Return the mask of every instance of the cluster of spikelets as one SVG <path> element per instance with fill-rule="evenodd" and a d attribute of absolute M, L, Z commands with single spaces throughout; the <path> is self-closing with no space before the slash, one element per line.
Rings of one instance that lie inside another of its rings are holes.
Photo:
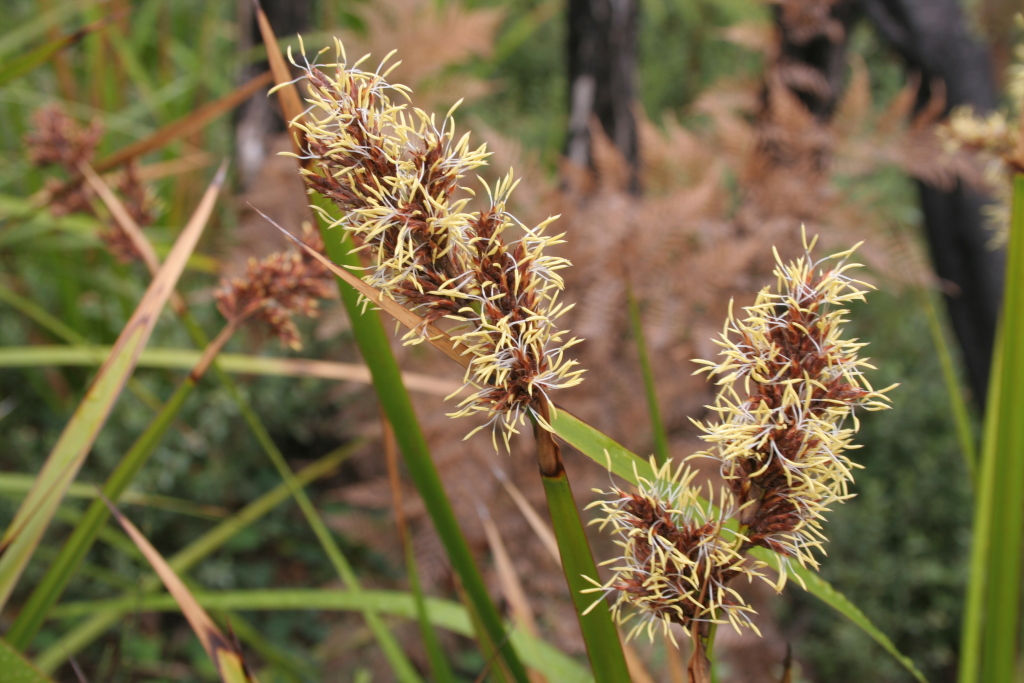
<path fill-rule="evenodd" d="M 46 179 L 47 207 L 56 216 L 72 213 L 96 214 L 92 206 L 94 192 L 88 184 L 82 182 L 79 164 L 91 164 L 104 134 L 103 124 L 96 118 L 88 126 L 82 127 L 56 104 L 50 104 L 42 107 L 33 114 L 32 129 L 25 137 L 28 159 L 36 166 L 61 168 L 70 179 L 62 180 L 52 177 Z M 156 202 L 151 192 L 142 182 L 134 163 L 128 163 L 115 186 L 128 213 L 140 228 L 151 224 L 156 218 Z M 97 234 L 113 256 L 124 264 L 138 258 L 134 243 L 117 221 L 110 220 Z"/>
<path fill-rule="evenodd" d="M 718 462 L 724 485 L 717 496 L 717 509 L 700 500 L 692 470 L 659 468 L 653 481 L 641 480 L 638 494 L 612 489 L 612 499 L 598 502 L 605 517 L 597 521 L 618 531 L 624 555 L 612 561 L 614 574 L 601 590 L 620 591 L 613 610 L 622 622 L 629 618 L 624 606 L 634 604 L 644 618 L 633 634 L 646 623 L 651 633 L 659 620 L 666 630 L 672 622 L 689 629 L 694 622 L 729 623 L 736 627 L 749 623 L 750 608 L 725 584 L 737 575 L 759 576 L 781 591 L 791 559 L 807 567 L 818 567 L 812 550 L 822 546 L 821 520 L 831 503 L 849 498 L 848 488 L 855 465 L 846 454 L 858 425 L 854 409 L 878 410 L 887 408 L 885 390 L 874 391 L 862 373 L 871 365 L 856 356 L 863 344 L 842 338 L 846 302 L 864 299 L 863 285 L 849 277 L 851 249 L 814 263 L 811 258 L 812 241 L 803 257 L 784 265 L 776 252 L 778 287 L 763 289 L 742 320 L 730 314 L 719 344 L 723 347 L 720 362 L 699 361 L 720 386 L 713 410 L 718 419 L 708 424 L 697 423 L 710 447 L 690 458 L 711 458 Z M 744 557 L 755 546 L 774 550 L 779 558 L 777 581 L 760 572 L 765 566 Z M 725 527 L 725 520 L 736 517 L 735 532 Z"/>
<path fill-rule="evenodd" d="M 342 217 L 331 224 L 352 234 L 360 248 L 372 254 L 373 264 L 363 279 L 387 296 L 418 313 L 426 323 L 452 320 L 452 338 L 470 358 L 465 380 L 473 394 L 463 400 L 454 416 L 484 413 L 496 436 L 500 432 L 505 442 L 529 416 L 544 422 L 534 407 L 547 399 L 549 390 L 578 384 L 581 373 L 563 352 L 577 340 L 566 341 L 554 322 L 569 309 L 556 301 L 564 285 L 557 271 L 569 265 L 566 260 L 543 253 L 561 238 L 543 232 L 552 219 L 530 229 L 508 213 L 505 206 L 516 183 L 511 174 L 487 190 L 486 208 L 475 211 L 468 209 L 475 192 L 460 185 L 465 174 L 486 164 L 486 146 L 471 148 L 468 134 L 456 138 L 451 110 L 438 128 L 435 117 L 391 97 L 408 100 L 408 88 L 387 83 L 382 64 L 374 73 L 346 65 L 343 46 L 336 41 L 336 64 L 302 64 L 310 106 L 303 121 L 294 123 L 305 135 L 306 184 L 339 207 Z M 426 327 L 408 333 L 406 343 L 424 341 Z"/>
<path fill-rule="evenodd" d="M 602 597 L 587 610 L 593 610 L 609 592 L 618 595 L 611 607 L 614 619 L 623 627 L 636 618 L 627 634 L 627 640 L 645 631 L 652 640 L 659 627 L 674 640 L 669 624 L 678 623 L 688 632 L 695 623 L 731 623 L 738 631 L 743 624 L 758 632 L 749 618 L 753 611 L 727 583 L 738 576 L 761 576 L 758 565 L 747 560 L 742 553 L 747 538 L 725 526 L 734 508 L 727 491 L 720 489 L 719 506 L 700 498 L 701 489 L 692 483 L 697 473 L 684 463 L 674 468 L 670 461 L 658 469 L 652 460 L 654 479 L 638 478 L 638 492 L 631 493 L 616 489 L 603 493 L 613 498 L 597 501 L 589 507 L 598 507 L 605 517 L 596 520 L 603 531 L 607 527 L 617 534 L 621 555 L 603 563 L 614 575 L 603 585 L 587 577 L 596 587 L 585 592 L 600 593 Z"/>
<path fill-rule="evenodd" d="M 1005 244 L 1009 235 L 1011 186 L 1010 179 L 1014 173 L 1024 173 L 1024 42 L 1015 47 L 1013 64 L 1009 67 L 1006 88 L 1009 110 L 997 110 L 983 117 L 976 114 L 970 106 L 957 107 L 951 114 L 947 123 L 939 129 L 948 151 L 965 150 L 974 154 L 983 162 L 985 179 L 997 202 L 985 206 L 988 222 L 994 231 L 994 245 Z M 1019 14 L 1014 18 L 1019 27 L 1024 29 L 1024 15 Z"/>
<path fill-rule="evenodd" d="M 235 327 L 252 318 L 265 323 L 282 344 L 296 350 L 301 349 L 301 339 L 293 318 L 296 314 L 314 317 L 318 314 L 318 299 L 331 297 L 334 292 L 333 275 L 318 261 L 304 253 L 291 250 L 273 253 L 260 260 L 250 259 L 244 276 L 223 279 L 221 285 L 214 293 L 218 311 Z M 318 251 L 322 251 L 323 245 L 318 233 L 307 226 L 304 236 L 305 242 Z"/>

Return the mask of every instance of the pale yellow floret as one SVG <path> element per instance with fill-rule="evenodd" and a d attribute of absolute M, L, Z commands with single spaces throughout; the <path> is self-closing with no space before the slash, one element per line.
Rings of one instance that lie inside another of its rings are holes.
<path fill-rule="evenodd" d="M 336 63 L 300 66 L 313 81 L 315 68 L 328 84 L 309 88 L 307 118 L 293 124 L 304 133 L 311 147 L 328 150 L 318 158 L 322 170 L 357 193 L 357 205 L 331 224 L 351 232 L 375 260 L 364 280 L 389 297 L 415 309 L 426 305 L 398 289 L 411 285 L 423 296 L 442 297 L 460 305 L 445 317 L 457 324 L 452 338 L 471 358 L 464 381 L 474 392 L 460 403 L 453 417 L 483 412 L 507 445 L 509 438 L 528 417 L 539 418 L 528 405 L 497 407 L 490 398 L 522 368 L 518 356 L 545 362 L 545 370 L 528 380 L 527 399 L 538 392 L 545 401 L 550 390 L 580 383 L 583 372 L 563 352 L 578 340 L 565 341 L 554 321 L 570 309 L 556 301 L 564 283 L 557 271 L 570 265 L 567 260 L 544 253 L 564 236 L 543 234 L 555 216 L 532 228 L 521 225 L 505 208 L 510 194 L 519 182 L 511 172 L 487 190 L 490 211 L 501 221 L 491 238 L 474 233 L 474 222 L 480 215 L 466 210 L 473 191 L 459 184 L 466 174 L 488 163 L 485 144 L 472 149 L 468 133 L 456 138 L 453 105 L 439 126 L 435 117 L 405 103 L 392 102 L 391 93 L 409 101 L 409 88 L 387 83 L 383 70 L 387 57 L 373 74 L 345 64 L 344 47 L 335 41 Z M 519 299 L 532 296 L 532 307 L 521 305 L 515 323 L 508 312 L 497 319 L 489 318 L 482 303 L 497 301 L 506 295 L 474 277 L 474 264 L 490 258 L 499 260 L 519 246 L 530 265 L 523 273 L 515 267 L 510 286 Z M 426 291 L 419 279 L 426 263 L 435 264 L 444 259 L 450 260 L 447 281 Z M 422 218 L 430 238 L 416 234 L 402 218 L 403 209 L 417 200 L 427 213 Z M 372 150 L 393 165 L 393 172 L 381 178 L 356 162 L 367 160 Z M 466 195 L 456 198 L 446 191 L 433 195 L 424 184 L 427 172 L 449 179 L 449 186 Z M 416 155 L 435 149 L 438 158 L 426 169 Z M 420 343 L 424 338 L 422 330 L 413 330 L 403 337 L 406 344 Z M 505 232 L 514 226 L 523 236 L 507 243 Z M 393 243 L 389 248 L 380 248 L 385 237 Z"/>
<path fill-rule="evenodd" d="M 611 568 L 612 576 L 604 585 L 587 576 L 594 587 L 583 592 L 601 594 L 587 612 L 602 602 L 605 595 L 615 592 L 618 596 L 610 609 L 619 626 L 629 625 L 627 640 L 645 632 L 651 639 L 660 630 L 675 642 L 670 625 L 677 622 L 687 630 L 695 622 L 729 624 L 739 632 L 743 626 L 760 633 L 750 619 L 753 610 L 737 592 L 717 579 L 721 572 L 734 571 L 749 578 L 760 575 L 759 569 L 764 565 L 746 560 L 738 551 L 745 540 L 742 534 L 725 528 L 724 522 L 732 512 L 731 497 L 724 489 L 719 491 L 717 506 L 702 500 L 700 487 L 693 485 L 697 472 L 684 463 L 676 465 L 670 462 L 659 467 L 652 458 L 653 479 L 638 477 L 638 495 L 654 506 L 660 506 L 677 527 L 703 528 L 710 524 L 712 531 L 699 537 L 688 551 L 697 555 L 698 561 L 665 540 L 664 531 L 645 525 L 625 508 L 631 496 L 617 489 L 596 492 L 611 496 L 587 506 L 599 508 L 604 516 L 593 520 L 602 530 L 608 527 L 619 536 L 620 555 L 602 564 Z M 624 582 L 635 581 L 642 577 L 643 595 L 616 589 Z M 640 542 L 650 553 L 637 553 Z"/>

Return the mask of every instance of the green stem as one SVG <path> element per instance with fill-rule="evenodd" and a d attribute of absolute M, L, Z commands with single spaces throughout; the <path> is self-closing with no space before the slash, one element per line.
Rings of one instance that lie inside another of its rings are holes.
<path fill-rule="evenodd" d="M 424 503 L 453 568 L 458 575 L 469 598 L 469 605 L 485 629 L 479 636 L 484 637 L 500 651 L 509 671 L 518 683 L 528 683 L 527 674 L 515 651 L 464 537 L 434 464 L 407 391 L 402 383 L 401 374 L 391 350 L 389 336 L 376 312 L 363 313 L 358 294 L 354 289 L 339 282 L 341 297 L 351 320 L 354 337 L 366 364 L 370 369 L 380 402 L 395 432 L 408 473 Z M 337 232 L 329 232 L 320 225 L 328 255 L 334 262 L 359 274 L 360 263 L 358 255 L 351 253 L 354 245 L 349 235 L 338 240 Z M 334 208 L 316 194 L 312 199 L 326 208 Z"/>
<path fill-rule="evenodd" d="M 950 346 L 931 292 L 923 289 L 922 300 L 932 338 L 935 345 L 945 386 L 948 395 L 958 441 L 968 474 L 973 484 L 977 484 L 977 452 L 970 414 L 964 397 L 963 386 L 958 375 Z"/>
<path fill-rule="evenodd" d="M 717 683 L 717 671 L 714 662 L 714 648 L 717 631 L 719 625 L 711 622 L 706 640 L 705 654 L 708 661 L 711 678 L 711 683 Z"/>
<path fill-rule="evenodd" d="M 634 339 L 636 343 L 644 384 L 654 443 L 654 456 L 659 465 L 663 465 L 669 460 L 669 448 L 667 434 L 662 418 L 656 391 L 654 376 L 648 353 L 639 305 L 634 294 L 631 283 L 627 276 L 626 285 L 626 293 L 631 327 Z"/>
<path fill-rule="evenodd" d="M 538 453 L 538 463 L 564 573 L 576 612 L 596 683 L 620 683 L 631 680 L 619 637 L 609 609 L 604 605 L 593 606 L 594 599 L 585 591 L 594 587 L 584 576 L 597 581 L 599 575 L 557 446 L 552 435 L 534 421 L 534 431 Z M 547 421 L 547 405 L 540 404 L 541 417 Z"/>

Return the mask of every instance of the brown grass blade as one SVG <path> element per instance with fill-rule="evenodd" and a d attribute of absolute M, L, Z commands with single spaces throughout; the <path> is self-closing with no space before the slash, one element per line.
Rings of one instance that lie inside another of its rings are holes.
<path fill-rule="evenodd" d="M 166 261 L 152 282 L 96 375 L 85 396 L 67 424 L 23 502 L 0 542 L 4 550 L 0 560 L 0 609 L 5 604 L 44 533 L 71 483 L 76 476 L 123 388 L 133 371 L 164 306 L 196 245 L 211 213 L 226 173 L 226 163 L 221 167 L 188 224 L 179 236 Z"/>
<path fill-rule="evenodd" d="M 478 502 L 478 511 L 492 555 L 505 598 L 508 602 L 517 626 L 535 638 L 538 634 L 536 622 L 525 592 L 506 547 L 486 505 L 482 502 Z"/>
<path fill-rule="evenodd" d="M 357 382 L 369 384 L 373 381 L 369 370 L 365 365 L 298 358 L 269 358 L 259 357 L 258 361 L 261 374 L 277 374 L 295 377 L 313 377 L 322 379 Z M 413 372 L 402 372 L 402 381 L 408 390 L 443 397 L 448 396 L 457 391 L 463 386 L 462 382 Z M 222 355 L 221 358 L 229 361 L 220 363 L 227 370 L 232 370 L 231 360 L 235 357 L 230 355 Z"/>
<path fill-rule="evenodd" d="M 159 129 L 147 137 L 131 144 L 94 164 L 94 170 L 98 173 L 103 173 L 139 156 L 161 148 L 171 141 L 185 136 L 200 129 L 213 120 L 238 106 L 272 81 L 272 73 L 264 72 L 223 97 L 203 105 L 190 114 Z"/>
<path fill-rule="evenodd" d="M 561 558 L 558 550 L 557 541 L 551 528 L 536 511 L 519 489 L 499 467 L 493 467 L 493 471 L 496 477 L 513 500 L 537 537 L 549 555 L 557 565 L 561 567 Z"/>
<path fill-rule="evenodd" d="M 411 330 L 419 330 L 425 335 L 426 341 L 463 367 L 468 367 L 471 358 L 459 352 L 448 334 L 433 324 L 427 324 L 424 319 L 393 300 L 384 296 L 376 289 L 307 245 L 254 207 L 258 212 L 300 248 L 318 261 L 336 275 L 354 288 L 374 305 L 380 308 Z"/>
<path fill-rule="evenodd" d="M 285 120 L 290 122 L 301 117 L 304 110 L 298 90 L 292 82 L 291 72 L 286 62 L 269 21 L 258 0 L 253 0 L 254 9 L 267 54 L 268 59 L 275 82 L 279 84 L 275 90 L 277 94 Z M 295 153 L 301 157 L 301 131 L 289 126 Z"/>
<path fill-rule="evenodd" d="M 246 673 L 240 652 L 234 642 L 226 638 L 167 562 L 138 529 L 100 492 L 112 515 L 119 523 L 150 564 L 175 600 L 215 666 L 223 681 L 230 683 L 237 681 L 252 681 L 251 677 Z"/>
<path fill-rule="evenodd" d="M 373 383 L 369 368 L 362 364 L 327 361 L 305 358 L 277 357 L 221 353 L 216 362 L 224 371 L 237 374 L 314 378 L 335 381 L 345 381 L 366 384 Z M 99 346 L 36 345 L 25 347 L 0 347 L 0 368 L 22 367 L 99 366 L 109 353 L 110 347 Z M 143 351 L 137 364 L 138 368 L 187 369 L 194 367 L 200 356 L 200 351 L 193 349 L 165 348 L 150 348 Z M 402 372 L 402 382 L 409 390 L 444 397 L 456 392 L 464 385 L 457 380 L 412 372 Z"/>
<path fill-rule="evenodd" d="M 647 669 L 642 658 L 633 646 L 629 643 L 623 643 L 623 653 L 625 657 L 632 683 L 655 683 L 654 679 Z"/>
<path fill-rule="evenodd" d="M 686 666 L 683 660 L 683 656 L 677 646 L 675 645 L 666 637 L 664 642 L 670 678 L 670 683 L 687 683 L 687 679 Z"/>
<path fill-rule="evenodd" d="M 88 163 L 81 161 L 77 166 L 85 179 L 101 199 L 117 223 L 129 238 L 152 275 L 158 271 L 160 265 L 159 260 L 148 239 L 144 236 L 140 227 L 108 185 Z"/>
<path fill-rule="evenodd" d="M 510 607 L 513 621 L 518 628 L 533 637 L 538 637 L 538 628 L 526 594 L 506 547 L 486 505 L 478 501 L 478 511 L 492 555 L 502 592 Z M 546 683 L 547 679 L 538 670 L 529 670 L 528 674 L 532 683 Z"/>
<path fill-rule="evenodd" d="M 143 182 L 151 182 L 168 177 L 177 176 L 205 168 L 211 165 L 215 159 L 214 155 L 206 152 L 198 151 L 185 154 L 178 158 L 143 165 L 139 165 L 137 170 L 139 180 Z"/>

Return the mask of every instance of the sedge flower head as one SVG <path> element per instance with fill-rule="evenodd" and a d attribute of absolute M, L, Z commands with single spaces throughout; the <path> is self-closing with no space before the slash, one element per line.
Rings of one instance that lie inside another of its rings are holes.
<path fill-rule="evenodd" d="M 73 213 L 84 213 L 96 216 L 93 204 L 95 193 L 89 184 L 82 182 L 79 164 L 91 164 L 104 133 L 104 127 L 98 119 L 91 121 L 88 126 L 81 126 L 55 102 L 41 107 L 32 115 L 32 128 L 25 138 L 27 157 L 35 166 L 60 168 L 72 179 L 66 182 L 53 177 L 46 178 L 45 187 L 48 194 L 47 207 L 54 216 L 61 216 Z M 148 187 L 143 183 L 136 162 L 127 163 L 116 184 L 116 189 L 127 212 L 140 228 L 152 223 L 156 216 L 156 202 Z M 139 258 L 135 244 L 118 220 L 108 220 L 97 234 L 112 255 L 121 263 L 128 263 Z"/>
<path fill-rule="evenodd" d="M 1024 43 L 1019 43 L 1014 47 L 1012 64 L 1008 67 L 1005 89 L 1008 108 L 991 112 L 984 116 L 978 114 L 968 105 L 957 107 L 951 113 L 947 122 L 939 127 L 938 132 L 950 153 L 964 150 L 974 155 L 984 168 L 983 176 L 994 201 L 985 205 L 982 210 L 992 234 L 991 248 L 1005 247 L 1009 237 L 1012 190 L 1011 178 L 1017 173 L 1024 173 Z M 1024 28 L 1024 15 L 1018 13 L 1014 18 L 1019 27 Z"/>
<path fill-rule="evenodd" d="M 611 567 L 613 574 L 607 582 L 585 592 L 617 595 L 611 609 L 615 620 L 623 627 L 636 618 L 626 638 L 645 632 L 653 639 L 659 627 L 671 637 L 670 624 L 678 624 L 687 631 L 703 623 L 729 623 L 737 630 L 746 627 L 758 632 L 750 618 L 754 611 L 727 582 L 738 576 L 760 576 L 758 565 L 745 559 L 742 553 L 746 538 L 724 526 L 733 509 L 730 492 L 721 489 L 716 506 L 700 498 L 700 488 L 693 484 L 696 472 L 683 463 L 674 467 L 671 461 L 659 468 L 651 459 L 655 471 L 653 479 L 638 478 L 638 491 L 627 492 L 617 488 L 597 492 L 610 497 L 593 503 L 605 515 L 591 522 L 610 529 L 618 536 L 619 556 L 601 564 Z"/>
<path fill-rule="evenodd" d="M 720 462 L 721 471 L 736 502 L 738 516 L 750 544 L 775 550 L 781 558 L 796 558 L 801 564 L 817 567 L 812 550 L 822 545 L 821 521 L 830 504 L 850 497 L 848 489 L 856 464 L 846 455 L 858 426 L 855 409 L 878 410 L 887 408 L 885 390 L 875 391 L 863 374 L 871 366 L 857 355 L 864 344 L 843 337 L 847 302 L 864 299 L 865 285 L 849 277 L 849 271 L 859 265 L 847 261 L 854 248 L 815 262 L 810 255 L 813 244 L 805 244 L 805 256 L 785 264 L 776 254 L 777 287 L 763 289 L 741 319 L 730 314 L 718 344 L 722 347 L 720 362 L 699 361 L 720 386 L 714 406 L 709 406 L 718 419 L 700 426 L 711 448 L 693 457 L 712 457 Z"/>
<path fill-rule="evenodd" d="M 364 280 L 389 297 L 418 313 L 426 323 L 450 321 L 453 341 L 462 346 L 470 359 L 464 382 L 471 392 L 452 416 L 485 414 L 487 424 L 507 442 L 529 416 L 541 420 L 536 404 L 548 400 L 548 391 L 578 383 L 582 374 L 564 352 L 576 340 L 566 340 L 554 321 L 568 309 L 556 301 L 563 284 L 557 271 L 569 265 L 568 261 L 543 253 L 561 237 L 544 233 L 553 218 L 533 228 L 521 224 L 505 208 L 516 183 L 511 173 L 487 191 L 486 208 L 473 212 L 468 206 L 475 193 L 461 184 L 466 174 L 486 164 L 486 146 L 471 147 L 468 134 L 456 135 L 452 110 L 441 120 L 408 104 L 409 88 L 387 83 L 383 64 L 373 72 L 346 65 L 344 48 L 336 41 L 336 64 L 301 64 L 308 87 L 309 108 L 303 121 L 294 123 L 305 135 L 304 157 L 309 163 L 303 173 L 308 186 L 341 208 L 342 217 L 330 223 L 351 233 L 359 247 L 373 257 Z M 406 344 L 424 341 L 425 327 L 406 334 Z"/>

